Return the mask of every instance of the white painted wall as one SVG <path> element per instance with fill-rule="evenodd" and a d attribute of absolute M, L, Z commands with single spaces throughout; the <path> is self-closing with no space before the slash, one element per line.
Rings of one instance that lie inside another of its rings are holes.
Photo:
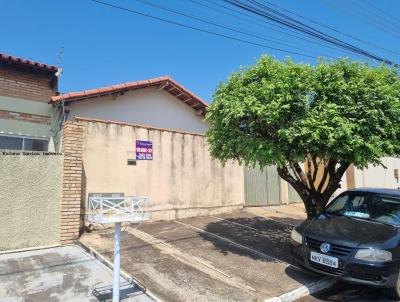
<path fill-rule="evenodd" d="M 400 158 L 387 157 L 382 160 L 383 164 L 388 168 L 386 169 L 381 166 L 370 166 L 366 169 L 363 170 L 359 169 L 355 169 L 355 175 L 356 187 L 375 187 L 396 189 L 400 186 L 394 176 L 394 169 L 398 169 L 400 174 Z"/>
<path fill-rule="evenodd" d="M 333 196 L 337 196 L 343 192 L 347 190 L 347 181 L 346 172 L 342 177 L 341 181 L 340 183 L 341 187 L 335 191 Z"/>
<path fill-rule="evenodd" d="M 175 97 L 168 93 L 155 87 L 150 87 L 131 91 L 116 97 L 112 95 L 70 103 L 68 107 L 70 111 L 68 119 L 72 120 L 75 116 L 137 124 L 169 129 L 173 129 L 190 132 L 204 133 L 207 129 L 207 124 L 203 121 L 203 117 L 198 115 L 196 111 Z"/>

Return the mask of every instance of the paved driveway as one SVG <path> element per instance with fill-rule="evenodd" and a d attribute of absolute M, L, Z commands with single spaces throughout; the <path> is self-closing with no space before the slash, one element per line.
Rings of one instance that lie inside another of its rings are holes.
<path fill-rule="evenodd" d="M 122 248 L 122 268 L 141 282 L 153 293 L 166 301 L 259 301 L 284 294 L 302 286 L 312 284 L 322 278 L 297 267 L 292 261 L 290 256 L 289 239 L 292 226 L 284 221 L 260 217 L 246 211 L 238 211 L 231 214 L 145 224 L 136 228 L 127 227 L 123 233 Z M 113 242 L 113 229 L 85 234 L 81 238 L 81 242 L 95 249 L 108 259 L 112 260 Z"/>
<path fill-rule="evenodd" d="M 88 301 L 109 301 L 112 296 L 112 272 L 98 261 L 79 247 L 75 246 L 66 246 L 47 249 L 4 254 L 0 255 L 0 302 L 53 302 L 61 301 L 65 302 Z M 140 291 L 133 285 L 121 279 L 121 287 L 120 296 L 127 301 L 149 302 L 154 301 Z"/>

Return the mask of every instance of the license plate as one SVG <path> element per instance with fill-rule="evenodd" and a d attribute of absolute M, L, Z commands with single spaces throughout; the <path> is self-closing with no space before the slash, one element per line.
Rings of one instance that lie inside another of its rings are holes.
<path fill-rule="evenodd" d="M 333 257 L 318 253 L 311 251 L 311 253 L 310 260 L 317 263 L 327 266 L 335 268 L 338 268 L 338 258 Z"/>

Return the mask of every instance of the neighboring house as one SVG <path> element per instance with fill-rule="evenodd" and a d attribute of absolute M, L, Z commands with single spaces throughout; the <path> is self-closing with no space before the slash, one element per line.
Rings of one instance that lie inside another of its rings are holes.
<path fill-rule="evenodd" d="M 53 126 L 57 118 L 58 109 L 49 103 L 52 96 L 56 95 L 58 90 L 58 77 L 59 71 L 57 67 L 7 55 L 0 53 L 0 189 L 0 250 L 9 250 L 58 244 L 78 233 L 79 219 L 76 219 L 76 233 L 71 232 L 71 221 L 70 217 L 73 213 L 69 208 L 67 203 L 62 204 L 63 180 L 63 156 L 52 152 L 31 152 L 35 151 L 54 151 L 54 138 L 57 132 Z"/>
<path fill-rule="evenodd" d="M 54 146 L 52 125 L 52 117 L 55 111 L 49 103 L 51 97 L 57 94 L 58 88 L 57 67 L 7 55 L 0 53 L 0 149 L 34 151 L 54 151 Z"/>
<path fill-rule="evenodd" d="M 135 124 L 167 129 L 171 129 L 189 132 L 194 132 L 203 134 L 207 129 L 207 124 L 203 121 L 207 104 L 188 90 L 169 77 L 160 77 L 158 78 L 121 84 L 85 91 L 67 93 L 52 97 L 53 103 L 61 104 L 63 101 L 68 120 L 78 117 L 104 120 Z"/>

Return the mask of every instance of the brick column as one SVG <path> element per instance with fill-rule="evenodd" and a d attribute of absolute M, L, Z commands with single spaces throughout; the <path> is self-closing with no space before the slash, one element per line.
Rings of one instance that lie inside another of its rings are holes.
<path fill-rule="evenodd" d="M 62 139 L 62 151 L 64 156 L 63 167 L 63 190 L 61 208 L 61 221 L 60 240 L 61 244 L 70 244 L 79 238 L 80 216 L 81 198 L 82 186 L 82 156 L 83 134 L 83 125 L 76 122 L 68 121 L 64 123 Z"/>

